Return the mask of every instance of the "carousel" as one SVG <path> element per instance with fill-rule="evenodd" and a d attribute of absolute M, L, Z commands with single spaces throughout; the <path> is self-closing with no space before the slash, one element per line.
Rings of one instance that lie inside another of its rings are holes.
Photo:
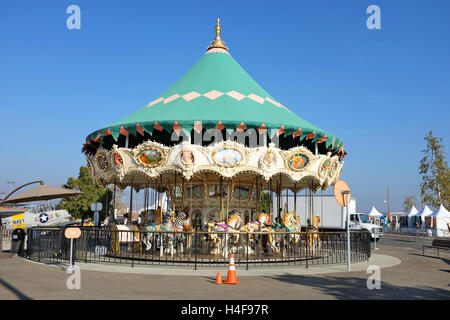
<path fill-rule="evenodd" d="M 129 208 L 133 208 L 133 193 L 143 192 L 144 210 L 141 214 L 141 226 L 131 226 L 131 217 L 126 225 L 115 225 L 116 229 L 124 230 L 167 231 L 187 231 L 200 230 L 212 233 L 222 232 L 226 234 L 267 230 L 274 221 L 273 213 L 283 222 L 287 230 L 300 231 L 302 222 L 291 212 L 279 201 L 271 201 L 268 209 L 263 210 L 261 204 L 264 193 L 279 194 L 288 190 L 295 194 L 306 189 L 312 193 L 332 187 L 341 174 L 345 152 L 342 140 L 302 119 L 259 86 L 233 58 L 221 37 L 221 27 L 217 18 L 216 35 L 203 56 L 188 72 L 171 87 L 142 108 L 121 120 L 92 133 L 87 138 L 82 150 L 86 155 L 88 168 L 95 183 L 104 186 L 113 186 L 115 195 L 117 189 L 131 188 Z M 203 240 L 216 244 L 221 242 L 211 234 Z M 210 252 L 216 253 L 222 250 L 223 245 L 211 245 Z M 152 247 L 146 237 L 140 250 L 147 250 Z M 314 222 L 314 213 L 311 209 L 310 218 Z"/>

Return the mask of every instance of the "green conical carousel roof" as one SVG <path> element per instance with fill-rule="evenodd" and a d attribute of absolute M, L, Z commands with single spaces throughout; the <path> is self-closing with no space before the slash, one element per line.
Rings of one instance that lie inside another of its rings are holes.
<path fill-rule="evenodd" d="M 117 141 L 119 134 L 143 135 L 145 131 L 152 135 L 154 129 L 167 131 L 182 130 L 186 133 L 203 127 L 207 129 L 214 128 L 233 130 L 238 128 L 245 129 L 267 129 L 270 137 L 276 134 L 299 136 L 301 141 L 304 137 L 325 144 L 327 149 L 331 144 L 333 149 L 343 151 L 343 143 L 339 138 L 318 128 L 295 114 L 280 103 L 253 80 L 228 52 L 225 46 L 216 46 L 212 44 L 203 57 L 180 79 L 172 86 L 149 104 L 132 114 L 88 136 L 87 143 L 101 139 L 105 136 L 110 135 Z"/>

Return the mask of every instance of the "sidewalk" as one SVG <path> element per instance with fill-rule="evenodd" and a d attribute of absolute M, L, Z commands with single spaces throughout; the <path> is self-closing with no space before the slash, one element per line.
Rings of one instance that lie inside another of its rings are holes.
<path fill-rule="evenodd" d="M 141 274 L 150 275 L 173 275 L 196 276 L 208 276 L 215 277 L 219 269 L 222 275 L 227 275 L 228 268 L 222 266 L 218 268 L 212 267 L 199 267 L 195 271 L 193 266 L 164 266 L 164 267 L 148 265 L 134 265 L 136 266 L 101 263 L 83 263 L 77 262 L 76 265 L 83 271 L 91 271 L 115 273 Z M 245 266 L 235 266 L 238 272 L 240 277 L 254 276 L 285 275 L 308 275 L 325 274 L 347 272 L 347 264 L 311 265 L 307 268 L 304 263 L 303 265 L 264 267 L 250 266 L 248 271 Z M 401 260 L 392 256 L 377 254 L 373 254 L 369 261 L 354 263 L 351 264 L 351 271 L 366 271 L 369 265 L 375 265 L 381 268 L 387 268 L 395 266 L 401 263 Z M 59 268 L 68 268 L 67 264 L 57 265 Z M 28 262 L 37 263 L 29 260 L 23 259 Z"/>

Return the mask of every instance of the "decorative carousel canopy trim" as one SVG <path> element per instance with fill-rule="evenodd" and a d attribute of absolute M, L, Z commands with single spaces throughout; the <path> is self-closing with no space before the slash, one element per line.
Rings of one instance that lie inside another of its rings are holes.
<path fill-rule="evenodd" d="M 327 134 L 325 134 L 325 135 L 318 139 L 317 142 L 318 143 L 322 143 L 326 141 L 327 139 Z"/>
<path fill-rule="evenodd" d="M 164 100 L 164 104 L 166 104 L 175 100 L 179 98 L 180 96 L 179 94 L 175 94 L 165 99 Z"/>
<path fill-rule="evenodd" d="M 223 121 L 219 121 L 219 122 L 216 127 L 217 130 L 222 131 L 225 127 L 225 125 L 221 122 Z"/>
<path fill-rule="evenodd" d="M 224 141 L 213 146 L 204 147 L 197 145 L 192 145 L 186 142 L 172 147 L 168 147 L 155 142 L 147 141 L 133 149 L 127 148 L 118 148 L 116 144 L 110 151 L 100 148 L 95 156 L 87 159 L 94 180 L 104 185 L 110 183 L 126 184 L 132 183 L 136 186 L 148 184 L 148 180 L 153 180 L 164 175 L 164 181 L 174 179 L 173 172 L 177 172 L 183 175 L 184 179 L 189 180 L 193 177 L 199 178 L 200 173 L 211 172 L 226 178 L 256 174 L 264 177 L 266 186 L 270 178 L 277 178 L 279 174 L 283 175 L 283 183 L 288 183 L 285 188 L 297 188 L 299 183 L 309 187 L 307 182 L 313 179 L 316 187 L 325 190 L 337 180 L 344 164 L 339 162 L 339 156 L 323 155 L 315 155 L 305 147 L 295 147 L 285 151 L 275 147 L 273 143 L 267 147 L 249 148 L 233 141 Z"/>
<path fill-rule="evenodd" d="M 203 124 L 202 121 L 190 121 L 186 124 L 181 124 L 181 121 L 175 120 L 173 121 L 166 121 L 146 123 L 141 125 L 140 123 L 121 126 L 117 133 L 126 135 L 129 134 L 135 135 L 136 132 L 142 134 L 142 130 L 149 132 L 151 134 L 152 128 L 162 131 L 165 130 L 170 133 L 175 129 L 179 130 L 180 129 L 186 132 L 189 132 L 194 129 L 198 132 L 203 128 L 209 129 L 214 128 L 221 130 L 226 128 L 231 131 L 238 130 L 256 129 L 261 132 L 267 130 L 267 126 L 264 123 L 260 125 L 252 123 L 247 123 L 242 121 L 231 126 L 226 126 L 221 120 L 218 124 L 210 123 Z M 308 128 L 304 129 L 286 128 L 283 124 L 279 127 L 275 128 L 271 128 L 271 137 L 274 134 L 280 135 L 284 133 L 286 135 L 293 135 L 293 137 L 297 137 L 301 132 L 302 139 L 308 134 L 308 139 L 312 139 L 314 141 L 321 139 L 322 143 L 329 137 L 325 134 L 321 135 L 310 131 Z M 112 129 L 108 128 L 108 132 L 116 131 L 116 127 Z M 93 135 L 91 135 L 88 141 L 94 141 Z M 98 131 L 97 135 L 104 132 Z"/>
<path fill-rule="evenodd" d="M 181 129 L 181 127 L 178 122 L 179 121 L 175 121 L 175 122 L 173 126 L 173 131 L 177 133 L 177 135 L 180 135 L 182 127 Z"/>
<path fill-rule="evenodd" d="M 107 131 L 103 131 L 103 135 L 106 136 L 112 135 L 111 134 L 110 128 L 109 127 Z"/>
<path fill-rule="evenodd" d="M 151 107 L 163 102 L 163 104 L 167 104 L 176 100 L 181 97 L 187 102 L 189 102 L 203 96 L 211 100 L 214 100 L 224 95 L 231 97 L 238 101 L 242 101 L 245 97 L 246 98 L 250 99 L 260 104 L 262 104 L 266 101 L 280 108 L 283 108 L 291 112 L 288 108 L 268 97 L 262 97 L 254 93 L 251 93 L 247 95 L 243 94 L 236 90 L 232 90 L 227 92 L 223 92 L 219 90 L 214 89 L 204 93 L 200 93 L 196 91 L 192 91 L 184 94 L 174 94 L 167 98 L 161 97 L 153 101 L 146 106 Z"/>
<path fill-rule="evenodd" d="M 202 95 L 205 97 L 206 97 L 211 100 L 214 100 L 223 95 L 224 95 L 224 93 L 216 90 L 213 90 L 208 92 Z"/>
<path fill-rule="evenodd" d="M 309 140 L 314 138 L 316 133 L 314 130 L 313 132 L 312 132 L 306 136 L 306 139 Z"/>
<path fill-rule="evenodd" d="M 298 130 L 297 130 L 292 134 L 293 138 L 298 137 L 296 136 L 301 136 L 302 131 L 300 127 Z"/>
<path fill-rule="evenodd" d="M 127 130 L 122 126 L 121 127 L 119 133 L 122 135 L 127 136 L 129 135 L 129 131 Z"/>
<path fill-rule="evenodd" d="M 162 132 L 163 131 L 163 127 L 160 126 L 156 120 L 154 123 L 154 129 L 155 129 Z"/>
<path fill-rule="evenodd" d="M 142 128 L 139 124 L 138 122 L 136 125 L 136 132 L 143 136 L 144 136 L 144 128 Z"/>
<path fill-rule="evenodd" d="M 150 107 L 164 100 L 164 98 L 162 97 L 159 98 L 149 103 L 147 106 Z"/>
<path fill-rule="evenodd" d="M 101 135 L 100 131 L 95 139 L 92 139 L 92 141 L 96 142 L 100 139 Z"/>
<path fill-rule="evenodd" d="M 245 131 L 246 129 L 246 127 L 244 123 L 245 122 L 241 122 L 237 128 L 235 129 L 238 131 Z"/>
<path fill-rule="evenodd" d="M 145 131 L 146 132 L 150 134 L 151 135 L 153 134 L 154 126 L 154 124 L 144 124 L 143 127 Z"/>
<path fill-rule="evenodd" d="M 188 101 L 192 100 L 201 96 L 202 95 L 195 91 L 192 91 L 192 92 L 185 94 L 181 97 L 187 101 Z"/>
<path fill-rule="evenodd" d="M 225 128 L 230 135 L 234 130 L 243 131 L 250 129 L 256 129 L 260 134 L 269 131 L 270 137 L 283 135 L 287 136 L 292 135 L 294 139 L 300 135 L 300 140 L 305 139 L 320 143 L 326 142 L 326 148 L 333 144 L 336 138 L 330 139 L 327 133 L 318 133 L 307 128 L 287 128 L 283 125 L 277 128 L 272 128 L 268 129 L 265 123 L 258 125 L 251 123 L 246 123 L 242 121 L 238 124 L 227 126 L 220 120 L 218 124 L 210 123 L 205 124 L 200 121 L 190 121 L 186 124 L 182 124 L 176 119 L 175 121 L 166 121 L 160 122 L 156 121 L 143 124 L 139 123 L 119 126 L 120 128 L 114 127 L 98 131 L 90 135 L 87 144 L 99 141 L 101 137 L 112 135 L 116 142 L 119 135 L 131 135 L 135 136 L 138 134 L 142 135 L 146 132 L 152 135 L 154 129 L 161 131 L 165 131 L 169 133 L 175 132 L 179 136 L 182 130 L 188 137 L 192 129 L 199 133 L 203 128 L 208 129 L 215 128 L 221 131 Z M 345 154 L 342 141 L 339 139 L 338 144 L 332 147 L 333 150 Z"/>
<path fill-rule="evenodd" d="M 284 125 L 282 127 L 278 129 L 276 133 L 278 137 L 279 136 L 283 134 L 285 130 Z"/>
<path fill-rule="evenodd" d="M 264 122 L 260 127 L 257 128 L 258 132 L 261 134 L 265 133 L 266 131 L 267 133 L 267 128 Z"/>
<path fill-rule="evenodd" d="M 267 100 L 263 98 L 258 96 L 258 95 L 251 93 L 253 94 L 248 95 L 247 97 L 261 104 L 262 104 Z"/>
<path fill-rule="evenodd" d="M 246 96 L 234 90 L 232 91 L 226 93 L 226 94 L 231 97 L 239 101 L 240 101 L 245 98 L 246 98 Z"/>

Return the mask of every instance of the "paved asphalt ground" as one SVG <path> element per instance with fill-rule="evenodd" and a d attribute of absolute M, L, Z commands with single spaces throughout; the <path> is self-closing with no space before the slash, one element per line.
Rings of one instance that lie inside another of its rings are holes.
<path fill-rule="evenodd" d="M 422 248 L 423 240 L 399 237 L 386 236 L 377 243 L 378 250 L 372 252 L 378 255 L 386 255 L 400 259 L 401 263 L 391 267 L 381 269 L 381 290 L 368 290 L 366 281 L 370 275 L 366 270 L 347 272 L 343 271 L 325 274 L 291 274 L 275 272 L 258 276 L 247 276 L 237 273 L 240 285 L 215 285 L 215 276 L 206 273 L 198 276 L 186 275 L 173 275 L 133 274 L 81 270 L 81 289 L 68 290 L 66 286 L 66 281 L 69 275 L 60 267 L 35 263 L 18 257 L 10 257 L 4 254 L 0 255 L 0 300 L 27 300 L 112 299 L 139 300 L 139 299 L 206 300 L 212 299 L 257 300 L 348 299 L 409 299 L 420 300 L 437 299 L 450 300 L 450 252 L 441 251 L 440 258 L 436 258 L 433 251 L 426 251 L 427 256 L 422 256 Z M 224 280 L 227 273 L 222 273 Z"/>

